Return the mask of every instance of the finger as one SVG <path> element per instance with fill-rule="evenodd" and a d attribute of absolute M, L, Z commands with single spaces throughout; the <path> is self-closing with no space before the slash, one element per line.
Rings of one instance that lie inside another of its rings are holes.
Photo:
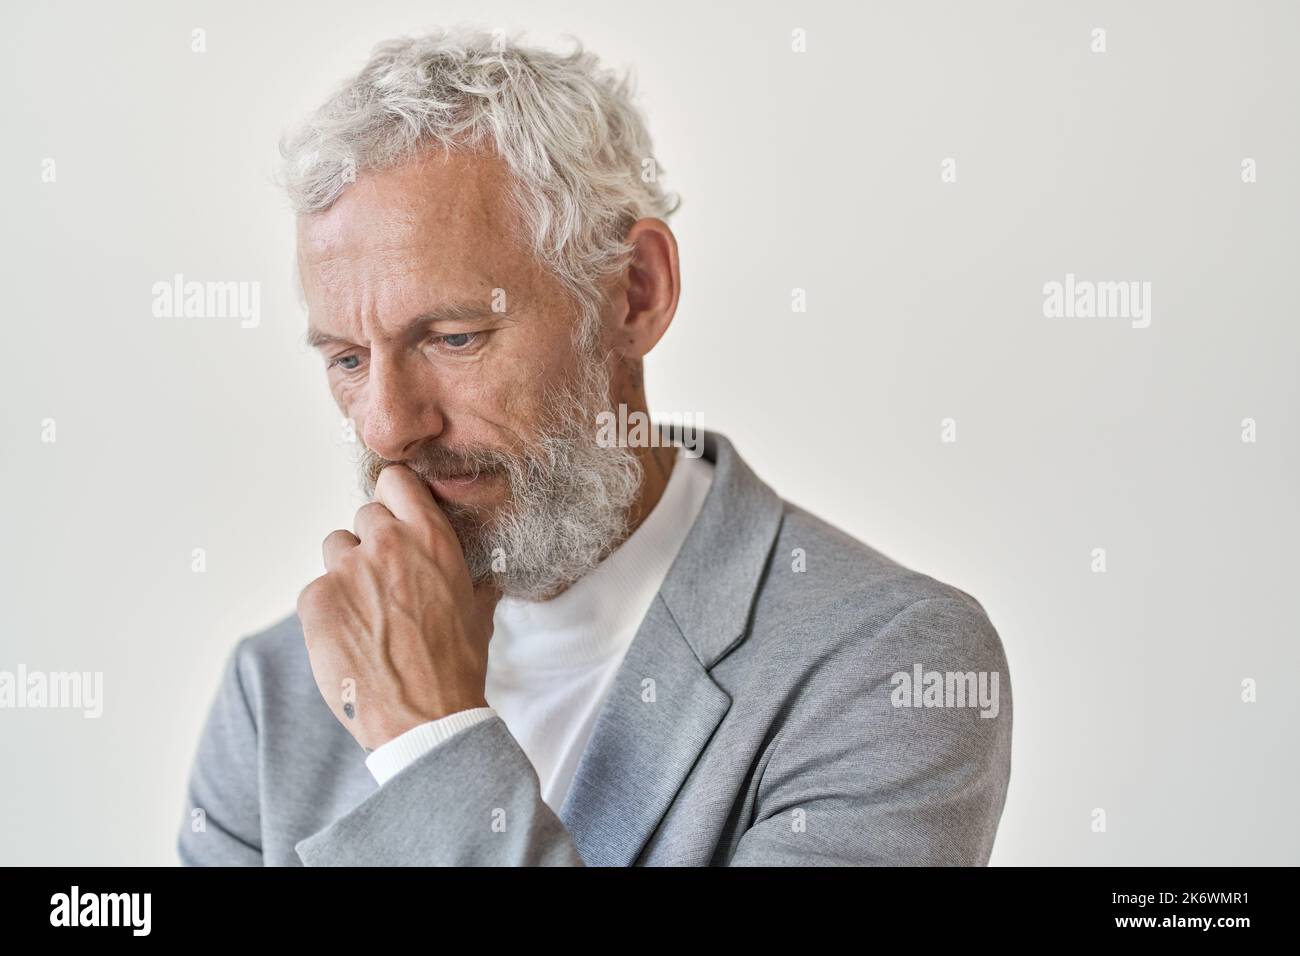
<path fill-rule="evenodd" d="M 372 501 L 358 509 L 354 519 L 354 529 L 359 540 L 364 541 L 373 536 L 377 528 L 396 521 L 395 517 L 385 505 L 376 501 Z"/>
<path fill-rule="evenodd" d="M 453 533 L 450 524 L 437 504 L 429 487 L 408 467 L 401 465 L 388 465 L 380 474 L 375 485 L 375 500 L 382 503 L 401 521 L 416 524 L 429 521 L 447 533 Z"/>
<path fill-rule="evenodd" d="M 360 544 L 360 539 L 350 531 L 341 529 L 333 532 L 324 539 L 322 546 L 323 557 L 326 570 L 330 571 L 334 569 L 341 558 Z"/>

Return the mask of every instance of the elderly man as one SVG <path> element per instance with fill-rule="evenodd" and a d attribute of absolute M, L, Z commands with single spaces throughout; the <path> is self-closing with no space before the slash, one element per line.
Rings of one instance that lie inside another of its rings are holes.
<path fill-rule="evenodd" d="M 369 63 L 283 143 L 286 183 L 298 214 L 298 265 L 308 312 L 308 341 L 319 350 L 334 399 L 362 437 L 361 479 L 373 499 L 323 541 L 324 573 L 301 592 L 296 614 L 234 648 L 198 746 L 178 846 L 183 863 L 299 865 L 986 864 L 1010 777 L 1011 701 L 1006 662 L 998 635 L 973 597 L 894 562 L 779 497 L 754 474 L 723 435 L 707 431 L 698 445 L 661 431 L 651 441 L 599 440 L 597 420 L 648 412 L 641 364 L 673 321 L 681 286 L 676 238 L 664 221 L 676 204 L 657 184 L 649 136 L 623 82 L 582 51 L 563 56 L 478 34 L 441 34 L 380 44 Z"/>

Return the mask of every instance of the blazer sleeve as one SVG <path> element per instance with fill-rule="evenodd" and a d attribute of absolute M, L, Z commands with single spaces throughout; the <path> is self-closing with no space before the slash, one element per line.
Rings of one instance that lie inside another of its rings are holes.
<path fill-rule="evenodd" d="M 543 800 L 536 772 L 500 716 L 493 716 L 453 735 L 409 764 L 348 813 L 294 846 L 300 858 L 308 866 L 584 866 L 564 825 Z"/>
<path fill-rule="evenodd" d="M 182 866 L 262 865 L 258 764 L 257 729 L 246 693 L 240 658 L 247 639 L 240 642 L 228 657 L 217 692 L 206 719 L 188 781 L 185 809 L 176 846 Z"/>
<path fill-rule="evenodd" d="M 965 595 L 960 598 L 928 598 L 908 606 L 882 628 L 865 629 L 849 642 L 846 658 L 830 661 L 813 678 L 802 699 L 818 702 L 810 710 L 796 711 L 777 734 L 762 772 L 753 824 L 741 837 L 727 863 L 734 865 L 987 865 L 1006 795 L 1010 771 L 1012 713 L 1009 672 L 1000 639 L 980 606 Z M 913 684 L 918 664 L 922 674 L 936 672 L 983 677 L 986 705 L 949 706 L 955 698 L 928 697 L 929 705 L 918 706 Z"/>

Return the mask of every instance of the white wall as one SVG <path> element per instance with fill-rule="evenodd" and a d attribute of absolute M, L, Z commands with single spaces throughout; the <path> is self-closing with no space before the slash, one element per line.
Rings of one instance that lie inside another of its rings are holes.
<path fill-rule="evenodd" d="M 614 65 L 634 65 L 667 181 L 686 201 L 676 219 L 686 290 L 674 327 L 648 365 L 655 408 L 693 411 L 728 436 L 776 490 L 903 562 L 975 593 L 1001 631 L 1010 660 L 1016 705 L 1013 781 L 993 863 L 1300 863 L 1297 805 L 1297 505 L 1296 266 L 1300 252 L 1300 10 L 1292 3 L 904 4 L 518 2 L 315 3 L 4 4 L 0 17 L 6 90 L 0 101 L 5 360 L 0 382 L 0 484 L 4 505 L 0 669 L 103 671 L 105 712 L 95 721 L 67 711 L 0 710 L 0 863 L 170 863 L 196 737 L 231 643 L 290 611 L 300 587 L 319 572 L 319 541 L 358 505 L 352 471 L 291 284 L 292 220 L 272 183 L 278 134 L 389 36 L 461 21 L 528 31 L 539 42 L 573 32 Z M 153 318 L 151 285 L 178 272 L 190 278 L 261 282 L 261 323 Z M 1065 277 L 1152 282 L 1152 324 L 1044 318 L 1042 285 Z M 808 313 L 791 314 L 792 288 L 807 289 Z M 191 28 L 207 30 L 207 53 L 191 53 Z M 1258 680 L 1258 702 L 1240 702 L 1242 679 Z M 1093 27 L 1106 28 L 1107 52 L 1089 52 Z M 1108 812 L 1107 833 L 1089 832 L 1094 807 Z M 807 29 L 807 53 L 791 52 L 791 29 Z M 1257 160 L 1258 183 L 1241 182 L 1242 158 Z M 1108 572 L 1091 572 L 1092 548 L 1106 548 Z M 191 572 L 191 549 L 206 549 L 207 573 Z M 957 442 L 939 441 L 944 417 L 957 420 Z M 943 158 L 957 160 L 957 182 L 940 182 Z M 1258 442 L 1242 443 L 1244 417 L 1258 421 Z M 56 182 L 41 182 L 43 159 L 55 159 Z M 41 441 L 45 418 L 56 420 L 56 442 Z"/>

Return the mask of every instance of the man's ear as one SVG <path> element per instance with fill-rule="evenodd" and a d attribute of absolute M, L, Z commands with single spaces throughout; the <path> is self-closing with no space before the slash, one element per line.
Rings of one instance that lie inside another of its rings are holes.
<path fill-rule="evenodd" d="M 675 313 L 680 293 L 680 270 L 676 239 L 668 224 L 657 218 L 645 218 L 633 223 L 628 232 L 626 240 L 634 246 L 634 255 L 620 288 L 622 293 L 614 316 L 615 326 L 613 333 L 614 350 L 626 360 L 637 361 L 650 352 L 667 330 Z"/>

